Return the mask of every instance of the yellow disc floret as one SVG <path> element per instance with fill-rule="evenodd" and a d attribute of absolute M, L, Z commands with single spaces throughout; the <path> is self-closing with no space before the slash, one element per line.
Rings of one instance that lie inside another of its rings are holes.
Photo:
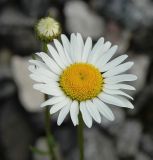
<path fill-rule="evenodd" d="M 61 75 L 60 80 L 60 85 L 63 90 L 67 96 L 74 100 L 82 101 L 94 98 L 95 97 L 102 91 L 103 83 L 103 79 L 101 74 L 98 69 L 93 66 L 94 65 L 83 63 L 75 63 L 66 68 Z"/>

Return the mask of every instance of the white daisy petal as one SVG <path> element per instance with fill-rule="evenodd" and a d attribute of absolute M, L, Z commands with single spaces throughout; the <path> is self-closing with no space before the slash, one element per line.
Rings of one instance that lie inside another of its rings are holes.
<path fill-rule="evenodd" d="M 62 108 L 59 114 L 57 122 L 58 125 L 61 125 L 63 122 L 68 113 L 69 113 L 70 109 L 71 102 L 69 102 L 66 106 Z"/>
<path fill-rule="evenodd" d="M 50 110 L 50 114 L 54 114 L 55 113 L 64 107 L 68 105 L 71 101 L 69 98 L 67 98 L 61 102 L 56 104 L 52 106 Z"/>
<path fill-rule="evenodd" d="M 103 66 L 102 71 L 103 72 L 107 71 L 118 65 L 124 61 L 128 56 L 129 55 L 122 55 L 116 58 L 110 62 Z"/>
<path fill-rule="evenodd" d="M 41 75 L 41 76 L 35 74 L 31 74 L 29 75 L 31 79 L 37 82 L 45 83 L 49 83 L 51 80 L 50 79 L 46 77 Z"/>
<path fill-rule="evenodd" d="M 108 71 L 103 74 L 104 77 L 110 77 L 121 73 L 126 71 L 132 67 L 134 63 L 132 62 L 126 62 L 126 63 L 119 65 L 116 67 Z"/>
<path fill-rule="evenodd" d="M 72 60 L 74 63 L 76 61 L 75 54 L 76 56 L 75 50 L 76 52 L 75 47 L 76 41 L 76 37 L 74 33 L 72 33 L 70 37 L 70 45 L 71 43 L 70 48 L 70 52 Z"/>
<path fill-rule="evenodd" d="M 109 60 L 110 60 L 115 53 L 118 47 L 116 44 L 115 46 L 111 47 L 106 53 L 97 60 L 95 65 L 100 69 L 101 72 L 103 67 Z"/>
<path fill-rule="evenodd" d="M 92 124 L 92 118 L 89 113 L 86 107 L 86 105 L 84 101 L 82 102 L 80 102 L 80 109 L 82 116 L 83 120 L 87 126 L 87 127 L 91 128 Z"/>
<path fill-rule="evenodd" d="M 29 60 L 29 62 L 35 65 L 40 68 L 42 68 L 49 69 L 46 64 L 38 60 Z"/>
<path fill-rule="evenodd" d="M 110 108 L 104 103 L 99 99 L 98 98 L 94 98 L 93 101 L 93 103 L 95 103 L 97 107 L 97 108 L 102 115 L 109 120 L 112 121 L 115 119 L 114 115 Z"/>
<path fill-rule="evenodd" d="M 48 44 L 47 46 L 50 53 L 53 58 L 59 66 L 63 69 L 66 67 L 65 64 L 64 64 L 62 59 L 57 52 L 52 46 Z"/>
<path fill-rule="evenodd" d="M 101 37 L 94 46 L 90 54 L 89 55 L 88 62 L 92 64 L 94 64 L 95 61 L 99 55 L 99 51 L 100 53 L 103 48 L 104 43 L 104 39 L 105 38 Z"/>
<path fill-rule="evenodd" d="M 125 107 L 123 106 L 125 106 L 122 101 L 114 96 L 110 95 L 107 94 L 103 92 L 104 93 L 99 94 L 98 96 L 103 102 L 114 105 L 119 106 Z"/>
<path fill-rule="evenodd" d="M 31 72 L 37 75 L 42 75 L 53 80 L 58 81 L 59 80 L 59 76 L 58 76 L 54 73 L 47 69 L 43 68 L 36 68 L 33 66 L 35 68 L 32 68 L 31 64 L 29 67 L 29 70 L 31 70 Z"/>
<path fill-rule="evenodd" d="M 53 40 L 56 48 L 58 52 L 60 57 L 61 57 L 61 59 L 65 66 L 68 66 L 66 65 L 70 64 L 68 59 L 66 55 L 65 54 L 62 44 L 56 39 Z"/>
<path fill-rule="evenodd" d="M 127 97 L 133 100 L 133 99 L 134 98 L 129 95 L 120 90 L 114 90 L 116 89 L 113 90 L 105 88 L 103 88 L 103 91 L 108 94 L 113 95 L 122 95 Z"/>
<path fill-rule="evenodd" d="M 63 34 L 62 33 L 61 38 L 64 50 L 64 52 L 66 56 L 69 63 L 72 64 L 72 62 L 70 50 L 70 43 L 67 37 Z"/>
<path fill-rule="evenodd" d="M 119 84 L 104 84 L 104 87 L 108 89 L 119 89 L 132 90 L 136 90 L 133 86 L 125 84 L 121 84 L 117 83 Z"/>
<path fill-rule="evenodd" d="M 52 58 L 51 58 L 46 54 L 42 52 L 38 53 L 35 53 L 40 57 L 41 57 L 46 64 L 50 69 L 52 71 L 57 74 L 60 74 L 62 70 L 61 69 L 54 61 Z"/>
<path fill-rule="evenodd" d="M 87 62 L 88 57 L 91 51 L 92 45 L 92 39 L 89 37 L 88 37 L 85 43 L 82 55 L 82 62 Z"/>
<path fill-rule="evenodd" d="M 94 104 L 95 103 L 93 103 L 89 100 L 87 100 L 86 103 L 86 107 L 88 111 L 93 118 L 97 123 L 101 123 L 101 117 L 99 112 Z"/>
<path fill-rule="evenodd" d="M 121 74 L 123 75 L 119 75 L 111 77 L 104 79 L 104 83 L 111 84 L 113 84 L 125 81 L 135 81 L 137 78 L 138 77 L 132 74 Z"/>
<path fill-rule="evenodd" d="M 63 96 L 64 95 L 63 91 L 60 91 L 62 90 L 58 87 L 54 86 L 55 87 L 45 84 L 41 84 L 43 85 L 33 85 L 33 88 L 40 91 L 41 92 L 49 95 L 58 96 Z"/>
<path fill-rule="evenodd" d="M 117 98 L 122 101 L 122 103 L 125 105 L 120 107 L 123 107 L 133 109 L 134 109 L 134 107 L 132 103 L 130 101 L 123 97 L 115 95 L 115 98 Z"/>
<path fill-rule="evenodd" d="M 44 107 L 49 105 L 53 105 L 57 103 L 59 103 L 65 100 L 67 98 L 64 96 L 56 96 L 58 97 L 53 97 L 49 99 L 41 104 L 41 107 Z"/>
<path fill-rule="evenodd" d="M 74 125 L 74 126 L 78 125 L 78 116 L 79 112 L 79 108 L 78 104 L 79 106 L 78 101 L 77 102 L 76 100 L 72 102 L 70 109 L 70 114 L 72 121 Z"/>
<path fill-rule="evenodd" d="M 77 33 L 77 61 L 80 62 L 82 57 L 83 48 L 84 46 L 84 42 L 82 37 L 80 33 Z"/>

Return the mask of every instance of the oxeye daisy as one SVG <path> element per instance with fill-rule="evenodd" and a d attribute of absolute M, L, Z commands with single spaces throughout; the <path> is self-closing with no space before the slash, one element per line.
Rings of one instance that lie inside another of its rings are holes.
<path fill-rule="evenodd" d="M 111 60 L 115 53 L 117 49 L 117 45 L 111 46 L 110 41 L 104 42 L 104 38 L 100 38 L 92 48 L 92 40 L 89 36 L 84 43 L 81 34 L 77 33 L 77 34 L 72 33 L 69 40 L 63 33 L 61 36 L 61 42 L 54 38 L 54 46 L 49 44 L 47 45 L 49 53 L 40 52 L 35 54 L 38 56 L 38 60 L 30 60 L 31 65 L 29 66 L 29 70 L 33 73 L 29 76 L 38 83 L 32 87 L 37 90 L 50 96 L 50 98 L 46 101 L 41 104 L 41 107 L 51 106 L 50 113 L 53 114 L 59 111 L 57 123 L 59 125 L 63 122 L 68 113 L 70 113 L 70 116 L 74 125 L 78 125 L 78 115 L 80 111 L 84 122 L 90 129 L 94 119 L 97 123 L 101 123 L 101 116 L 103 116 L 112 122 L 114 120 L 114 116 L 109 106 L 110 105 L 129 108 L 133 109 L 134 107 L 129 99 L 134 99 L 122 90 L 136 90 L 133 86 L 124 83 L 128 81 L 133 81 L 137 79 L 136 75 L 122 73 L 129 69 L 133 66 L 133 62 L 124 62 L 128 56 L 126 55 L 122 55 L 112 60 Z"/>
<path fill-rule="evenodd" d="M 36 34 L 38 38 L 42 41 L 47 42 L 51 42 L 54 38 L 58 38 L 61 33 L 61 27 L 59 23 L 54 19 L 50 17 L 46 17 L 41 19 L 40 19 L 35 26 Z"/>

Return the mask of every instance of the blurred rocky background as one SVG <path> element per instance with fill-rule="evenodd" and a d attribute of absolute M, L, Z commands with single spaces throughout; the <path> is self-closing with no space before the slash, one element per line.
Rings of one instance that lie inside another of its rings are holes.
<path fill-rule="evenodd" d="M 127 53 L 131 59 L 135 62 L 135 66 L 128 72 L 135 73 L 138 77 L 138 81 L 134 84 L 137 89 L 135 93 L 131 93 L 135 99 L 134 103 L 135 109 L 131 111 L 125 109 L 112 107 L 116 117 L 115 121 L 110 123 L 105 118 L 100 126 L 96 124 L 92 129 L 85 129 L 85 154 L 86 160 L 153 160 L 153 69 L 153 0 L 86 0 L 82 1 L 78 0 L 0 0 L 0 160 L 48 160 L 46 157 L 34 154 L 29 150 L 29 146 L 35 146 L 42 149 L 46 149 L 44 122 L 44 115 L 39 106 L 43 99 L 43 95 L 37 92 L 32 89 L 32 83 L 28 76 L 29 73 L 27 69 L 28 64 L 28 60 L 33 53 L 41 50 L 40 42 L 35 38 L 34 29 L 33 27 L 38 18 L 49 15 L 59 20 L 62 25 L 63 32 L 68 35 L 72 32 L 80 32 L 84 38 L 91 36 L 95 41 L 102 36 L 114 43 L 119 45 L 119 49 L 117 55 Z M 68 118 L 61 127 L 57 127 L 56 122 L 56 114 L 52 119 L 51 125 L 53 133 L 60 147 L 59 151 L 63 160 L 78 160 L 78 153 L 76 139 L 76 130 Z"/>

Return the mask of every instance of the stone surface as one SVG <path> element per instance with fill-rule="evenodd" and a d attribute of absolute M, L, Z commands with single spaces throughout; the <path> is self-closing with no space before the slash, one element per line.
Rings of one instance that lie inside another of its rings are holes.
<path fill-rule="evenodd" d="M 44 95 L 41 93 L 33 89 L 32 84 L 34 83 L 30 78 L 29 76 L 30 72 L 28 70 L 29 63 L 28 61 L 30 58 L 31 57 L 23 58 L 16 56 L 14 56 L 12 60 L 12 68 L 15 82 L 16 82 L 18 87 L 19 93 L 19 97 L 22 104 L 25 108 L 28 111 L 32 112 L 39 111 L 41 110 L 40 105 L 44 100 Z"/>
<path fill-rule="evenodd" d="M 138 148 L 139 142 L 141 138 L 142 134 L 142 126 L 140 122 L 139 121 L 131 120 L 129 121 L 127 121 L 124 125 L 122 129 L 120 130 L 120 134 L 118 136 L 117 145 L 117 149 L 120 156 L 120 157 L 127 158 L 133 156 L 138 152 Z"/>
<path fill-rule="evenodd" d="M 96 159 L 94 160 L 99 160 L 103 159 L 104 160 L 118 160 L 114 144 L 113 144 L 111 139 L 98 131 L 98 130 L 93 128 L 91 129 L 86 129 L 84 133 L 85 135 L 85 159 L 87 160 L 91 160 Z"/>
<path fill-rule="evenodd" d="M 30 160 L 30 152 L 29 147 L 32 143 L 34 136 L 33 131 L 28 122 L 25 116 L 23 110 L 19 107 L 21 107 L 14 97 L 13 97 L 1 105 L 0 118 L 0 141 L 3 147 L 3 151 L 5 156 L 7 160 L 16 160 L 20 159 L 21 160 L 25 160 L 29 159 Z"/>
<path fill-rule="evenodd" d="M 113 135 L 118 136 L 120 133 L 121 128 L 124 126 L 125 120 L 125 113 L 123 109 L 121 108 L 117 108 L 119 107 L 112 106 L 111 109 L 113 111 L 115 118 L 115 120 L 114 121 L 110 121 L 103 117 L 101 126 L 108 131 L 109 131 L 109 133 Z"/>
<path fill-rule="evenodd" d="M 44 1 L 40 0 L 22 0 L 21 3 L 23 9 L 27 15 L 34 17 L 39 17 L 45 14 L 47 9 L 49 5 L 49 0 L 42 0 Z"/>
<path fill-rule="evenodd" d="M 151 160 L 151 158 L 146 154 L 142 152 L 141 154 L 141 152 L 137 154 L 135 160 Z"/>
<path fill-rule="evenodd" d="M 91 36 L 92 38 L 96 39 L 103 35 L 104 25 L 103 19 L 97 15 L 87 6 L 85 2 L 78 0 L 80 1 L 70 1 L 66 4 L 65 9 L 66 22 L 66 26 L 68 30 L 69 33 L 74 32 L 78 32 L 82 34 L 85 39 L 87 36 Z"/>

